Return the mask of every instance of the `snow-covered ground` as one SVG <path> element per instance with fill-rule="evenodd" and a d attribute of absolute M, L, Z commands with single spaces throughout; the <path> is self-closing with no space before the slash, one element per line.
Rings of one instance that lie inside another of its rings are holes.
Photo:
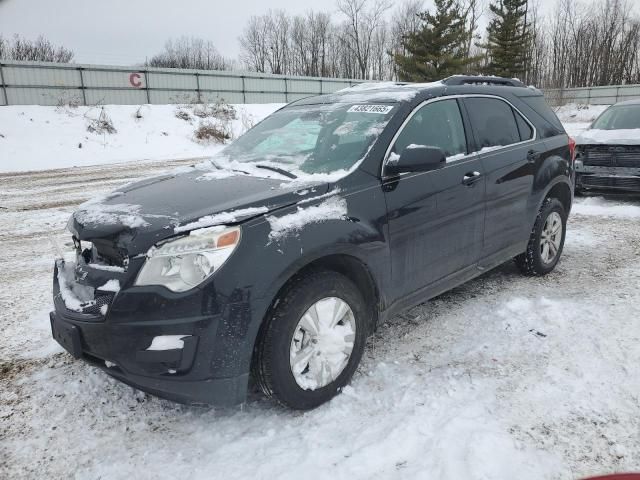
<path fill-rule="evenodd" d="M 574 138 L 580 135 L 584 130 L 588 129 L 592 122 L 605 110 L 610 106 L 606 105 L 584 105 L 568 104 L 554 109 L 559 118 L 563 123 L 568 134 Z"/>
<path fill-rule="evenodd" d="M 51 305 L 52 237 L 63 243 L 69 240 L 63 228 L 71 211 L 81 202 L 137 178 L 190 162 L 180 160 L 167 162 L 140 162 L 27 173 L 0 173 L 0 331 L 0 478 L 77 478 L 81 479 L 158 478 L 331 478 L 342 479 L 408 478 L 451 479 L 573 479 L 604 472 L 640 470 L 640 235 L 640 201 L 594 197 L 577 200 L 570 222 L 563 259 L 551 276 L 525 279 L 510 263 L 388 322 L 369 341 L 364 360 L 348 389 L 328 404 L 308 413 L 287 412 L 256 394 L 242 407 L 227 409 L 185 407 L 145 395 L 107 377 L 104 373 L 71 358 L 51 340 L 47 315 Z"/>
<path fill-rule="evenodd" d="M 208 113 L 198 105 L 146 105 L 140 106 L 108 105 L 103 107 L 83 107 L 9 106 L 0 108 L 0 172 L 38 170 L 147 160 L 166 161 L 209 156 L 220 150 L 221 146 L 215 143 L 203 144 L 194 140 L 194 131 L 204 122 L 210 122 L 212 118 L 195 115 Z M 235 105 L 237 117 L 230 125 L 235 136 L 239 135 L 247 128 L 282 106 L 282 104 L 254 104 L 248 105 Z M 110 121 L 115 133 L 101 133 L 91 132 L 87 130 L 102 116 Z"/>

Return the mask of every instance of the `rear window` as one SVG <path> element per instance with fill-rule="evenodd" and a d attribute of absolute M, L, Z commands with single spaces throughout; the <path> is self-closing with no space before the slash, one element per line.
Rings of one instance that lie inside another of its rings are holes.
<path fill-rule="evenodd" d="M 548 105 L 543 95 L 539 95 L 535 96 L 517 97 L 525 103 L 539 115 L 550 123 L 554 127 L 560 131 L 557 133 L 564 132 L 564 127 L 554 112 Z"/>

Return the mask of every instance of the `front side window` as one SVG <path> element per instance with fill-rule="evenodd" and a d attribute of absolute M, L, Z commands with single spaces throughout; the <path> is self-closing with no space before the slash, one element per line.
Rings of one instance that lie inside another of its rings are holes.
<path fill-rule="evenodd" d="M 520 142 L 521 138 L 514 112 L 510 105 L 501 100 L 490 98 L 466 98 L 465 102 L 470 119 L 478 136 L 479 149 L 495 147 L 506 146 Z"/>
<path fill-rule="evenodd" d="M 467 153 L 467 147 L 464 126 L 457 101 L 453 99 L 433 102 L 421 107 L 409 120 L 397 138 L 391 151 L 393 155 L 400 155 L 410 145 L 432 146 L 440 148 L 448 158 L 458 155 Z"/>
<path fill-rule="evenodd" d="M 397 110 L 396 105 L 392 104 L 368 105 L 339 103 L 295 106 L 285 108 L 274 113 L 250 130 L 221 152 L 221 155 L 231 160 L 243 163 L 275 164 L 280 168 L 293 172 L 312 174 L 348 170 L 365 157 L 373 144 Z"/>

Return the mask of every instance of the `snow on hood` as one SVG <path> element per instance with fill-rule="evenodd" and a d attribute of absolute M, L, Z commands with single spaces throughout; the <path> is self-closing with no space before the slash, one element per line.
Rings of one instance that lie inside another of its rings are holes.
<path fill-rule="evenodd" d="M 582 132 L 576 139 L 577 145 L 602 144 L 627 145 L 640 145 L 640 129 L 627 129 L 609 130 L 589 129 Z"/>
<path fill-rule="evenodd" d="M 196 221 L 183 225 L 176 226 L 173 232 L 178 233 L 189 231 L 196 229 L 204 228 L 238 222 L 244 219 L 254 217 L 261 214 L 267 213 L 270 210 L 264 206 L 262 207 L 252 207 L 248 208 L 222 212 L 217 214 L 202 217 Z"/>
<path fill-rule="evenodd" d="M 298 206 L 296 211 L 292 213 L 278 217 L 274 216 L 265 217 L 270 224 L 271 230 L 269 237 L 270 241 L 279 240 L 290 234 L 299 232 L 306 225 L 312 223 L 318 223 L 330 220 L 347 218 L 347 203 L 345 199 L 337 195 L 338 191 L 333 191 L 328 194 L 309 199 L 299 202 L 299 206 L 321 198 L 327 198 L 323 202 L 308 207 Z"/>

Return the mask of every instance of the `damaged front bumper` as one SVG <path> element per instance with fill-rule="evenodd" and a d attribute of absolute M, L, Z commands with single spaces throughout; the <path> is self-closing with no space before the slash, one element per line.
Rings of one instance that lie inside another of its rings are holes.
<path fill-rule="evenodd" d="M 182 403 L 196 404 L 234 405 L 243 402 L 246 396 L 252 347 L 246 335 L 229 334 L 228 326 L 235 324 L 241 328 L 251 323 L 251 314 L 245 299 L 240 295 L 235 302 L 222 302 L 214 289 L 196 289 L 182 293 L 174 293 L 163 287 L 126 287 L 132 283 L 131 270 L 119 272 L 90 272 L 91 268 L 80 261 L 75 263 L 58 260 L 54 269 L 53 290 L 55 310 L 49 313 L 53 337 L 72 355 L 102 369 L 107 373 L 125 383 L 152 394 Z M 108 277 L 116 277 L 123 288 L 116 292 L 99 290 Z M 160 349 L 158 338 L 180 339 Z M 235 362 L 229 361 L 232 356 L 237 357 Z"/>
<path fill-rule="evenodd" d="M 576 188 L 580 190 L 611 190 L 631 192 L 640 192 L 640 168 L 608 166 L 601 166 L 583 165 L 582 162 L 576 161 Z"/>

